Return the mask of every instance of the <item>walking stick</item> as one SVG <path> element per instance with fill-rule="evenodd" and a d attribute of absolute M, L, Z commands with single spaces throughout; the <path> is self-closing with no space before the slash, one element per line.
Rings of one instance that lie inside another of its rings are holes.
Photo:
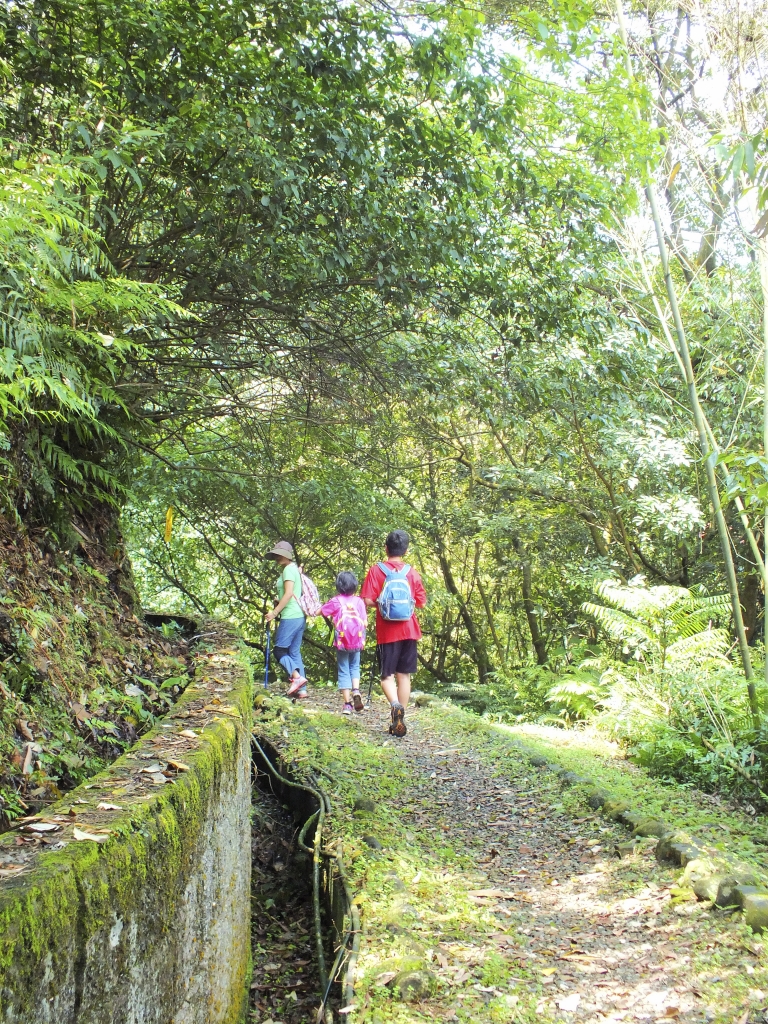
<path fill-rule="evenodd" d="M 267 624 L 266 629 L 265 659 L 265 672 L 263 685 L 266 690 L 268 687 L 268 678 L 270 658 L 270 633 L 269 624 Z"/>
<path fill-rule="evenodd" d="M 370 707 L 372 690 L 376 666 L 378 662 L 378 644 L 376 647 L 376 654 L 372 660 L 369 687 L 367 698 L 367 706 Z"/>

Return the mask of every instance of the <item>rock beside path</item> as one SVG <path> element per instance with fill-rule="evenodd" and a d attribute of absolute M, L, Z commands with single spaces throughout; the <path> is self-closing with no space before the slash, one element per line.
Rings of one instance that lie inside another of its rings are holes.
<path fill-rule="evenodd" d="M 435 989 L 437 984 L 436 976 L 431 971 L 424 969 L 407 970 L 400 973 L 395 979 L 393 985 L 395 991 L 401 1001 L 410 1002 L 420 1001 L 430 996 Z"/>

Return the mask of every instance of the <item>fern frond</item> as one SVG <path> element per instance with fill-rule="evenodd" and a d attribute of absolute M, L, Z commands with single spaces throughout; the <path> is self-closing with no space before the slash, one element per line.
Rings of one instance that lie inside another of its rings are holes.
<path fill-rule="evenodd" d="M 593 618 L 612 639 L 643 654 L 661 666 L 668 660 L 680 665 L 686 661 L 700 664 L 709 661 L 727 663 L 728 636 L 724 630 L 712 626 L 726 617 L 729 611 L 729 598 L 725 595 L 709 595 L 701 588 L 692 591 L 678 586 L 649 587 L 644 585 L 624 584 L 610 578 L 597 585 L 595 591 L 604 603 L 587 602 L 581 609 Z"/>

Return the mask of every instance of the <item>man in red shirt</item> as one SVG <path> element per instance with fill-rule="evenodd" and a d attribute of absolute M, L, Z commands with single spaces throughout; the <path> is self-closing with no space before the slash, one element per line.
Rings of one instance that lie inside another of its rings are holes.
<path fill-rule="evenodd" d="M 410 695 L 410 677 L 417 669 L 417 642 L 422 635 L 414 609 L 426 606 L 427 596 L 419 573 L 409 566 L 406 574 L 404 558 L 409 546 L 409 536 L 405 530 L 398 529 L 390 532 L 385 540 L 386 560 L 372 566 L 368 571 L 360 593 L 367 607 L 376 607 L 376 634 L 382 689 L 391 706 L 391 723 L 388 731 L 394 736 L 403 737 L 407 731 L 404 718 Z"/>

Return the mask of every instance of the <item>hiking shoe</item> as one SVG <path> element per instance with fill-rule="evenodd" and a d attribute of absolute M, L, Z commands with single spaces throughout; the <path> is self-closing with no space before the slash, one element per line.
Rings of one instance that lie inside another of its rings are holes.
<path fill-rule="evenodd" d="M 394 703 L 391 707 L 391 722 L 390 731 L 392 735 L 401 738 L 405 736 L 407 732 L 407 728 L 404 721 L 404 716 L 405 710 L 402 704 L 398 703 Z"/>
<path fill-rule="evenodd" d="M 359 713 L 364 711 L 365 706 L 361 694 L 359 690 L 354 690 L 352 693 L 353 702 L 355 711 Z"/>
<path fill-rule="evenodd" d="M 343 706 L 342 714 L 347 715 L 353 715 L 353 704 L 350 702 L 345 702 Z"/>
<path fill-rule="evenodd" d="M 303 689 L 293 695 L 293 700 L 299 700 L 308 699 L 308 694 L 306 690 L 307 689 Z"/>
<path fill-rule="evenodd" d="M 286 692 L 286 696 L 290 697 L 297 693 L 300 690 L 306 687 L 307 683 L 307 679 L 301 675 L 292 680 L 291 684 Z"/>

